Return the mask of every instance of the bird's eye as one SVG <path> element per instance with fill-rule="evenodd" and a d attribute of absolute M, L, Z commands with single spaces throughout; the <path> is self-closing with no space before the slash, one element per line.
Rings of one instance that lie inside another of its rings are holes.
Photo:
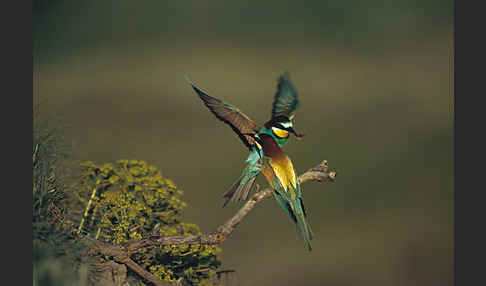
<path fill-rule="evenodd" d="M 282 138 L 287 138 L 289 136 L 289 132 L 286 130 L 274 127 L 272 127 L 272 131 L 277 137 Z"/>

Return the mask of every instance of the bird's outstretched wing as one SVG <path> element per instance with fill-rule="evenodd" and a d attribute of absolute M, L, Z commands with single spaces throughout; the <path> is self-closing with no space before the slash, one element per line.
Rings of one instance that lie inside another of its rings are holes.
<path fill-rule="evenodd" d="M 295 112 L 299 107 L 300 103 L 297 96 L 297 92 L 294 86 L 291 81 L 288 73 L 284 73 L 283 75 L 278 78 L 277 92 L 276 92 L 274 101 L 272 107 L 272 119 L 283 115 L 289 119 L 293 119 Z"/>
<path fill-rule="evenodd" d="M 248 133 L 256 133 L 260 128 L 255 122 L 250 119 L 236 107 L 219 99 L 209 95 L 205 92 L 199 88 L 186 76 L 185 77 L 186 81 L 191 85 L 203 102 L 216 117 L 230 126 L 237 134 L 243 142 L 250 150 L 254 145 L 255 140 L 250 136 L 243 134 Z"/>

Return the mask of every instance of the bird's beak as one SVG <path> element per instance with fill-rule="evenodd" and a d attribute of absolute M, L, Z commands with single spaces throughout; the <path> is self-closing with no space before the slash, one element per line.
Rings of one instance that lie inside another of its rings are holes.
<path fill-rule="evenodd" d="M 300 140 L 304 135 L 305 134 L 300 134 L 296 132 L 293 128 L 294 127 L 291 127 L 287 130 L 289 131 L 295 135 L 298 140 Z"/>

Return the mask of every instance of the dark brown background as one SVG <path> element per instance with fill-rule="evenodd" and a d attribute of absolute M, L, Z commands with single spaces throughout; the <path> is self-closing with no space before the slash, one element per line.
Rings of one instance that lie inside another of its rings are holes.
<path fill-rule="evenodd" d="M 34 101 L 41 116 L 58 118 L 66 128 L 66 138 L 73 143 L 74 158 L 102 163 L 124 158 L 144 160 L 157 167 L 185 191 L 184 199 L 188 204 L 184 220 L 199 224 L 204 232 L 212 231 L 236 211 L 238 203 L 221 209 L 222 195 L 237 177 L 243 167 L 247 152 L 233 131 L 214 118 L 183 79 L 184 72 L 203 89 L 237 106 L 258 123 L 268 120 L 278 75 L 288 69 L 298 90 L 302 104 L 296 116 L 296 129 L 307 134 L 303 141 L 292 139 L 284 149 L 301 172 L 325 159 L 339 172 L 336 184 L 309 183 L 303 186 L 305 201 L 315 235 L 312 252 L 308 253 L 287 217 L 273 200 L 264 201 L 242 223 L 230 239 L 223 244 L 223 269 L 236 269 L 239 285 L 453 285 L 453 32 L 452 1 L 292 1 L 199 1 L 55 1 L 39 2 L 34 11 Z"/>

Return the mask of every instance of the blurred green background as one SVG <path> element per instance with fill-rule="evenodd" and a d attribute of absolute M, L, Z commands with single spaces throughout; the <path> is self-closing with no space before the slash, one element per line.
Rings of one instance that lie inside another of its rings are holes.
<path fill-rule="evenodd" d="M 184 80 L 185 72 L 204 90 L 237 106 L 258 123 L 268 121 L 278 75 L 288 70 L 303 103 L 296 116 L 296 129 L 307 134 L 302 141 L 292 140 L 285 148 L 300 173 L 326 159 L 339 174 L 335 184 L 308 183 L 303 186 L 309 220 L 315 234 L 312 253 L 307 252 L 290 221 L 274 200 L 266 200 L 253 210 L 223 245 L 223 269 L 234 269 L 240 285 L 454 285 L 453 119 L 453 1 L 357 1 L 253 1 L 57 1 L 34 1 L 33 29 L 34 53 L 34 102 L 38 116 L 58 118 L 66 128 L 66 137 L 73 144 L 74 158 L 102 163 L 124 158 L 143 160 L 157 167 L 185 191 L 184 199 L 189 205 L 185 212 L 185 220 L 199 224 L 204 232 L 213 231 L 242 205 L 236 203 L 221 209 L 222 195 L 239 176 L 248 152 L 231 129 L 212 115 Z"/>

